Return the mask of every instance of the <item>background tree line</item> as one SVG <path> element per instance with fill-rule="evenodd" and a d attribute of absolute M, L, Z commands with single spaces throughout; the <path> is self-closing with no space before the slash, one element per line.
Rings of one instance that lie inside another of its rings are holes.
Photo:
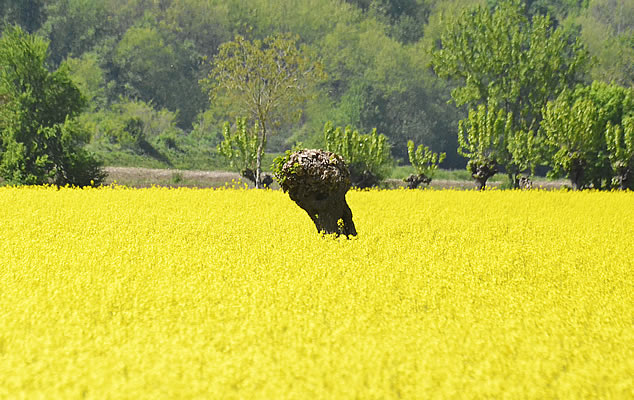
<path fill-rule="evenodd" d="M 527 147 L 518 145 L 532 131 L 536 139 L 542 120 L 541 109 L 565 88 L 573 91 L 573 83 L 610 82 L 629 89 L 634 85 L 634 4 L 626 0 L 527 0 L 514 20 L 527 28 L 519 32 L 530 42 L 533 21 L 543 25 L 545 38 L 557 29 L 566 55 L 553 48 L 536 55 L 544 60 L 543 69 L 554 58 L 575 62 L 575 43 L 587 50 L 586 60 L 560 82 L 543 81 L 543 88 L 552 90 L 527 106 L 521 103 L 523 87 L 490 86 L 491 77 L 506 70 L 492 71 L 477 87 L 465 85 L 464 76 L 450 71 L 449 63 L 443 66 L 437 54 L 450 31 L 473 22 L 475 6 L 492 14 L 504 2 L 493 0 L 293 0 L 282 2 L 265 0 L 52 0 L 4 0 L 0 6 L 0 17 L 5 26 L 17 24 L 49 41 L 47 62 L 51 70 L 64 67 L 85 98 L 84 110 L 77 118 L 79 125 L 90 134 L 87 147 L 107 163 L 138 162 L 140 155 L 156 160 L 157 164 L 199 168 L 218 168 L 224 162 L 217 157 L 216 146 L 223 141 L 224 123 L 244 116 L 230 97 L 210 97 L 204 82 L 213 70 L 213 61 L 223 45 L 239 35 L 249 41 L 264 40 L 281 32 L 298 36 L 298 45 L 322 66 L 325 78 L 312 86 L 296 118 L 281 119 L 267 139 L 267 150 L 280 153 L 301 141 L 306 147 L 324 147 L 324 125 L 351 126 L 361 132 L 377 131 L 388 138 L 393 159 L 398 163 L 408 162 L 408 141 L 425 145 L 438 153 L 445 153 L 444 168 L 463 168 L 472 154 L 459 140 L 459 120 L 467 139 L 469 110 L 486 105 L 512 116 L 513 131 L 527 133 L 508 142 L 497 163 L 514 180 L 540 163 L 536 158 L 514 154 Z M 508 91 L 515 94 L 515 101 L 502 95 Z M 534 84 L 528 77 L 524 88 Z"/>

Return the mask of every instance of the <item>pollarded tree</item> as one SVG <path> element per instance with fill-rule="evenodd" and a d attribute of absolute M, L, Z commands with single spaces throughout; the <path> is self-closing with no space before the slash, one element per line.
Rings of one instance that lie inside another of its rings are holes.
<path fill-rule="evenodd" d="M 274 160 L 273 170 L 282 190 L 289 193 L 290 198 L 300 207 L 306 211 L 320 233 L 351 236 L 356 236 L 357 232 L 353 220 L 352 212 L 346 201 L 345 196 L 351 186 L 350 173 L 344 159 L 338 155 L 328 151 L 309 149 L 305 149 L 294 152 L 290 151 Z"/>
<path fill-rule="evenodd" d="M 224 124 L 222 133 L 224 139 L 217 147 L 218 153 L 224 157 L 229 163 L 230 167 L 238 171 L 242 177 L 250 180 L 255 183 L 256 157 L 258 145 L 258 128 L 257 123 L 252 130 L 247 127 L 247 122 L 246 118 L 237 118 L 234 131 L 228 121 Z M 269 175 L 265 175 L 262 180 L 263 186 L 270 186 L 272 179 Z"/>
<path fill-rule="evenodd" d="M 298 38 L 285 34 L 281 34 L 260 40 L 249 41 L 240 36 L 220 46 L 219 51 L 212 61 L 213 69 L 204 83 L 209 87 L 210 98 L 212 102 L 221 97 L 238 108 L 240 115 L 246 115 L 258 125 L 258 145 L 256 153 L 255 180 L 257 188 L 261 188 L 263 179 L 261 165 L 267 139 L 277 125 L 284 121 L 292 121 L 300 116 L 303 103 L 311 96 L 311 87 L 325 77 L 320 63 L 311 61 L 305 49 L 298 49 L 297 42 Z"/>
<path fill-rule="evenodd" d="M 542 117 L 542 108 L 565 89 L 570 87 L 578 80 L 587 59 L 587 53 L 581 43 L 562 27 L 556 28 L 548 16 L 536 15 L 530 20 L 526 17 L 523 6 L 518 0 L 503 0 L 492 10 L 481 6 L 463 12 L 447 29 L 433 53 L 433 68 L 439 76 L 454 80 L 459 84 L 451 93 L 457 106 L 468 105 L 471 109 L 480 104 L 494 105 L 512 117 L 509 133 L 514 135 L 527 134 L 538 135 Z M 511 181 L 517 184 L 521 166 L 527 167 L 535 161 L 523 159 L 532 156 L 533 152 L 507 151 L 498 154 L 497 163 L 504 167 Z M 538 144 L 542 140 L 531 138 L 512 138 L 511 141 Z"/>
<path fill-rule="evenodd" d="M 568 96 L 561 96 L 557 101 L 549 103 L 545 109 L 542 128 L 546 136 L 546 141 L 551 149 L 550 165 L 552 169 L 548 174 L 553 177 L 560 177 L 564 176 L 570 179 L 573 189 L 578 190 L 591 187 L 599 189 L 603 186 L 603 182 L 606 178 L 607 162 L 604 149 L 605 145 L 604 133 L 599 123 L 600 112 L 597 106 L 589 99 L 581 98 L 575 100 Z"/>
<path fill-rule="evenodd" d="M 467 119 L 459 122 L 459 131 L 458 138 L 459 144 L 458 153 L 469 159 L 467 168 L 476 182 L 476 188 L 481 191 L 485 188 L 487 180 L 496 174 L 499 170 L 499 160 L 506 150 L 505 145 L 505 139 L 510 134 L 512 117 L 508 114 L 492 105 L 479 105 L 476 110 L 470 110 Z"/>
<path fill-rule="evenodd" d="M 538 132 L 531 130 L 527 132 L 520 130 L 511 130 L 507 131 L 505 139 L 505 149 L 504 154 L 507 161 L 506 166 L 507 174 L 510 180 L 511 185 L 515 188 L 523 188 L 530 187 L 532 183 L 530 178 L 535 175 L 535 169 L 543 160 L 544 138 Z M 521 176 L 524 172 L 529 176 Z"/>
<path fill-rule="evenodd" d="M 438 164 L 442 163 L 446 156 L 446 153 L 434 153 L 426 146 L 420 145 L 416 149 L 414 142 L 410 140 L 407 144 L 408 154 L 410 162 L 416 170 L 417 174 L 413 174 L 403 181 L 408 182 L 408 186 L 411 190 L 417 188 L 420 184 L 429 185 L 433 177 L 434 173 L 438 169 Z"/>
<path fill-rule="evenodd" d="M 377 186 L 380 181 L 386 177 L 393 165 L 393 161 L 390 151 L 390 145 L 385 135 L 377 133 L 375 128 L 370 134 L 362 134 L 348 125 L 345 129 L 341 127 L 334 128 L 329 121 L 324 128 L 324 134 L 326 149 L 343 157 L 350 169 L 350 178 L 353 187 L 362 189 Z"/>
<path fill-rule="evenodd" d="M 566 176 L 570 179 L 575 189 L 582 189 L 591 187 L 596 189 L 627 186 L 630 172 L 632 151 L 631 142 L 631 120 L 634 116 L 634 90 L 617 85 L 596 81 L 588 86 L 580 86 L 573 92 L 564 92 L 554 101 L 548 103 L 544 110 L 544 120 L 542 125 L 549 151 L 550 166 L 554 169 L 549 173 L 556 177 Z"/>
<path fill-rule="evenodd" d="M 48 43 L 38 36 L 26 34 L 20 27 L 11 27 L 4 31 L 0 41 L 0 175 L 10 184 L 39 184 L 54 183 L 60 185 L 68 184 L 82 186 L 98 184 L 106 177 L 99 164 L 81 145 L 89 140 L 89 135 L 74 121 L 84 105 L 84 100 L 78 88 L 73 83 L 65 67 L 50 73 L 46 61 Z"/>
<path fill-rule="evenodd" d="M 623 190 L 628 189 L 634 190 L 634 115 L 623 119 L 622 125 L 613 125 L 609 122 L 606 131 L 606 138 L 609 157 L 613 171 L 612 186 Z"/>

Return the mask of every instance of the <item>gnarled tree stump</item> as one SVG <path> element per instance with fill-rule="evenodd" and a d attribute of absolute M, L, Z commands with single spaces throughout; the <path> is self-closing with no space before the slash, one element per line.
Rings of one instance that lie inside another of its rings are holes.
<path fill-rule="evenodd" d="M 240 172 L 241 176 L 249 180 L 255 184 L 256 184 L 256 172 L 253 170 L 248 168 L 241 171 Z M 273 179 L 271 175 L 267 174 L 262 174 L 262 186 L 265 188 L 269 188 L 273 182 Z"/>
<path fill-rule="evenodd" d="M 302 150 L 291 155 L 277 174 L 282 190 L 289 193 L 290 198 L 300 207 L 306 211 L 314 223 L 319 233 L 353 236 L 357 234 L 352 218 L 352 213 L 344 197 L 351 186 L 349 170 L 344 160 L 339 156 L 329 151 L 317 150 Z"/>
<path fill-rule="evenodd" d="M 419 187 L 421 185 L 429 186 L 431 179 L 424 174 L 412 174 L 407 178 L 403 180 L 403 181 L 407 183 L 407 187 L 410 189 L 415 189 Z"/>
<path fill-rule="evenodd" d="M 498 171 L 497 162 L 487 159 L 473 159 L 468 162 L 467 167 L 475 181 L 476 185 L 476 190 L 484 190 L 486 186 L 488 179 L 495 175 Z"/>

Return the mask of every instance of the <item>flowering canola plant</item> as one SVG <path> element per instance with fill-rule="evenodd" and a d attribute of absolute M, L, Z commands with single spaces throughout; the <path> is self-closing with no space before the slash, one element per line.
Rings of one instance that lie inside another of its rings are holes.
<path fill-rule="evenodd" d="M 347 195 L 359 236 L 351 240 L 319 237 L 307 215 L 280 191 L 126 188 L 74 189 L 38 188 L 0 188 L 0 399 L 165 399 L 194 398 L 251 399 L 531 398 L 634 398 L 634 193 L 515 191 L 352 191 Z"/>

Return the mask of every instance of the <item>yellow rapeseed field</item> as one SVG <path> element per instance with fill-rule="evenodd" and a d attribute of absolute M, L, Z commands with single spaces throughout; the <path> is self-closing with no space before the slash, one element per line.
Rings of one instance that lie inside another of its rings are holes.
<path fill-rule="evenodd" d="M 634 391 L 634 193 L 515 191 L 354 191 L 347 194 L 359 236 L 353 240 L 320 238 L 307 215 L 282 192 L 249 190 L 135 189 L 111 187 L 102 189 L 0 188 L 0 399 L 454 399 L 461 398 L 556 399 L 633 399 Z"/>

